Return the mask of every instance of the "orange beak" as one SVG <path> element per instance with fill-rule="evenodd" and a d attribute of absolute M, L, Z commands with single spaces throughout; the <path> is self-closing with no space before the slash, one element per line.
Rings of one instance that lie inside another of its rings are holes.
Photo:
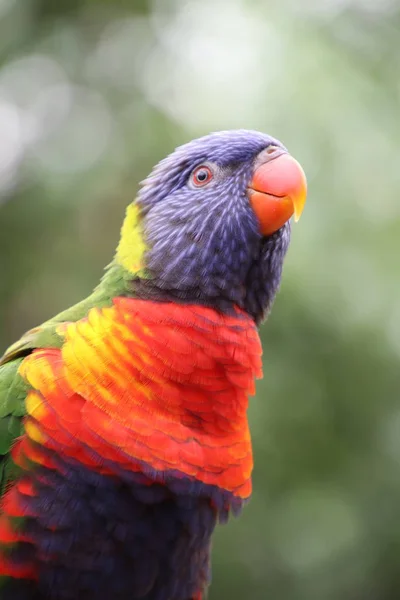
<path fill-rule="evenodd" d="M 257 167 L 249 187 L 249 201 L 259 221 L 261 234 L 265 236 L 270 235 L 280 228 L 294 215 L 294 220 L 298 222 L 304 207 L 307 194 L 307 183 L 305 174 L 301 166 L 293 157 L 285 153 Z"/>

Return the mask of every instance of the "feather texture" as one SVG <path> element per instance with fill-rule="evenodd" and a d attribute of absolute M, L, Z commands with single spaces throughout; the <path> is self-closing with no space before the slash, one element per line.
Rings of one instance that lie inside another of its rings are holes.
<path fill-rule="evenodd" d="M 259 220 L 248 199 L 249 186 L 260 163 L 287 152 L 279 141 L 258 132 L 241 130 L 215 133 L 186 144 L 158 164 L 143 183 L 135 201 L 128 208 L 116 254 L 97 288 L 86 299 L 23 335 L 0 360 L 0 599 L 8 600 L 201 600 L 210 579 L 210 538 L 217 522 L 239 512 L 251 493 L 252 449 L 246 413 L 255 378 L 261 376 L 261 347 L 256 327 L 269 312 L 279 287 L 284 257 L 290 241 L 290 223 L 263 237 Z M 204 163 L 212 176 L 206 186 L 193 185 L 193 172 Z M 272 154 L 263 152 L 272 145 Z"/>
<path fill-rule="evenodd" d="M 120 481 L 126 482 L 125 492 L 137 501 L 146 495 L 146 504 L 179 502 L 187 503 L 190 509 L 184 529 L 194 527 L 193 544 L 197 554 L 191 558 L 200 574 L 195 582 L 201 590 L 206 582 L 204 566 L 208 561 L 209 539 L 217 517 L 225 519 L 230 509 L 238 511 L 251 492 L 252 452 L 246 416 L 248 395 L 254 392 L 254 377 L 261 375 L 260 344 L 253 320 L 239 310 L 231 317 L 207 308 L 153 302 L 117 297 L 110 308 L 91 309 L 86 318 L 59 326 L 58 333 L 64 340 L 61 348 L 37 349 L 22 361 L 19 372 L 27 385 L 25 433 L 13 447 L 13 459 L 22 472 L 4 497 L 0 536 L 3 547 L 0 574 L 22 578 L 39 578 L 53 566 L 51 555 L 42 551 L 43 529 L 54 532 L 65 529 L 65 519 L 71 520 L 74 506 L 83 502 L 78 491 L 62 482 L 63 478 L 88 478 L 88 472 L 118 486 Z M 78 521 L 68 532 L 71 540 L 55 560 L 66 568 L 70 560 L 69 547 L 77 542 L 80 526 Z M 199 518 L 199 506 L 204 506 L 209 524 L 207 528 L 193 526 Z M 130 540 L 146 551 L 146 539 L 132 535 Z M 128 517 L 124 522 L 125 528 L 139 527 L 133 510 L 131 522 Z M 16 552 L 18 546 L 29 546 L 31 552 L 21 558 Z M 124 500 L 113 490 L 110 494 L 118 505 Z M 22 517 L 30 523 L 31 538 L 27 526 L 18 526 Z M 151 585 L 147 598 L 157 598 Z M 111 517 L 106 523 L 107 528 L 116 526 Z M 48 521 L 40 516 L 45 507 Z M 170 579 L 176 573 L 171 566 Z M 203 549 L 199 554 L 199 539 Z"/>

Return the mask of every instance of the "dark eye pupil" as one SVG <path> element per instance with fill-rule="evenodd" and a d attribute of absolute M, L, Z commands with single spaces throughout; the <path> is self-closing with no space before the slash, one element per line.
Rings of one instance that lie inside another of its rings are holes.
<path fill-rule="evenodd" d="M 200 182 L 204 182 L 208 177 L 208 174 L 206 170 L 200 170 L 197 174 L 196 176 L 198 181 Z"/>

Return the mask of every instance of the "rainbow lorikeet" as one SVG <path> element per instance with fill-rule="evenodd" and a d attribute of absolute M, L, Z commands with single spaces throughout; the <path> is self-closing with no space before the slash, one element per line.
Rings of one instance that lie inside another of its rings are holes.
<path fill-rule="evenodd" d="M 26 334 L 7 350 L 0 362 L 0 479 L 2 500 L 0 522 L 0 599 L 5 600 L 201 600 L 210 578 L 210 539 L 216 523 L 238 513 L 251 493 L 252 450 L 247 418 L 248 396 L 254 393 L 254 378 L 261 376 L 261 347 L 256 327 L 269 312 L 280 281 L 283 260 L 290 240 L 290 216 L 299 217 L 306 198 L 306 183 L 303 171 L 279 141 L 258 132 L 242 130 L 215 133 L 183 145 L 155 167 L 128 208 L 115 257 L 97 288 L 88 298 Z"/>

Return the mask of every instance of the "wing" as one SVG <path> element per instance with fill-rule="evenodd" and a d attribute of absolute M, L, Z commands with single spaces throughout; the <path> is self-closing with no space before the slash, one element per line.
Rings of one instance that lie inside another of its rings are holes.
<path fill-rule="evenodd" d="M 12 477 L 14 467 L 13 463 L 9 459 L 10 450 L 14 439 L 20 435 L 22 431 L 22 418 L 25 412 L 24 405 L 27 386 L 18 373 L 18 370 L 23 358 L 18 358 L 7 362 L 2 362 L 0 369 L 0 495 L 2 495 L 6 484 Z M 2 360 L 6 361 L 7 355 Z"/>

